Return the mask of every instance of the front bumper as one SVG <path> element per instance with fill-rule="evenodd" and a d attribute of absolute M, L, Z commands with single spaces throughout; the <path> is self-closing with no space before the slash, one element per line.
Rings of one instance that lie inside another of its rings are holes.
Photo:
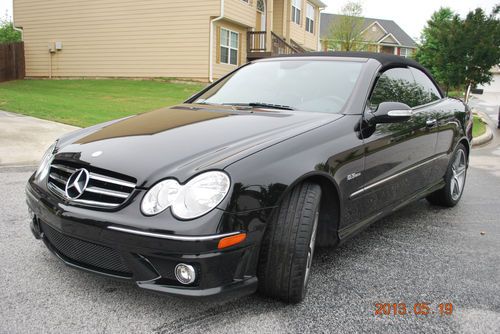
<path fill-rule="evenodd" d="M 42 239 L 48 248 L 68 266 L 94 273 L 135 282 L 139 287 L 154 291 L 184 296 L 203 297 L 222 294 L 234 296 L 253 293 L 257 288 L 256 270 L 260 241 L 263 230 L 263 222 L 259 220 L 259 215 L 245 216 L 241 226 L 254 226 L 251 230 L 245 229 L 247 236 L 246 240 L 240 244 L 221 250 L 216 249 L 220 238 L 228 233 L 204 235 L 200 238 L 192 235 L 185 238 L 166 233 L 149 234 L 134 227 L 118 225 L 114 222 L 96 219 L 95 211 L 91 219 L 83 213 L 83 209 L 73 209 L 58 201 L 54 196 L 33 184 L 31 179 L 26 188 L 28 207 L 32 214 L 31 229 L 36 238 Z M 196 270 L 196 279 L 191 285 L 182 285 L 175 277 L 174 268 L 179 263 L 191 264 Z M 219 221 L 243 218 L 228 217 L 233 215 L 220 211 L 215 216 Z M 138 215 L 137 219 L 145 219 Z M 175 236 L 173 240 L 168 236 Z"/>

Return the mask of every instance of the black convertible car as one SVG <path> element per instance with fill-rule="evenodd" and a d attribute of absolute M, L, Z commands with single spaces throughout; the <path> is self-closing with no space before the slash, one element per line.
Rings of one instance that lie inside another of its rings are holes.
<path fill-rule="evenodd" d="M 265 59 L 244 65 L 179 105 L 113 121 L 77 131 L 61 138 L 48 149 L 38 169 L 29 180 L 26 191 L 33 233 L 58 257 L 71 267 L 135 282 L 140 288 L 186 296 L 208 296 L 221 293 L 248 294 L 257 290 L 287 302 L 299 302 L 305 297 L 315 246 L 337 246 L 371 223 L 411 202 L 424 197 L 434 204 L 451 207 L 458 203 L 463 192 L 468 164 L 472 128 L 471 111 L 459 100 L 446 98 L 427 71 L 415 62 L 401 57 L 367 53 L 313 53 L 307 55 Z"/>

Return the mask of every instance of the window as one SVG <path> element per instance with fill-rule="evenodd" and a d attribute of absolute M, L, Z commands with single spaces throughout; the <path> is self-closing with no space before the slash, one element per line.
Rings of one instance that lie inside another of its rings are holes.
<path fill-rule="evenodd" d="M 220 31 L 220 63 L 235 65 L 238 65 L 238 55 L 239 35 L 238 33 L 231 31 L 227 29 L 221 28 Z"/>
<path fill-rule="evenodd" d="M 257 10 L 262 13 L 266 12 L 265 11 L 265 7 L 264 0 L 258 0 L 257 3 Z"/>
<path fill-rule="evenodd" d="M 406 68 L 394 68 L 388 70 L 381 75 L 377 81 L 370 98 L 370 107 L 375 110 L 381 102 L 399 102 L 404 103 L 412 107 L 419 105 L 419 101 L 415 98 L 414 89 L 416 85 L 411 72 Z"/>
<path fill-rule="evenodd" d="M 197 99 L 195 103 L 220 104 L 246 104 L 257 102 L 285 105 L 301 111 L 336 113 L 341 112 L 351 95 L 358 80 L 363 66 L 363 62 L 346 61 L 296 60 L 292 58 L 288 60 L 276 60 L 253 63 L 241 68 L 205 92 Z"/>
<path fill-rule="evenodd" d="M 414 107 L 426 104 L 441 98 L 439 91 L 428 77 L 422 72 L 414 68 L 394 68 L 388 70 L 381 75 L 377 81 L 370 98 L 370 109 L 376 109 L 381 102 L 399 102 L 404 103 L 413 108 Z"/>
<path fill-rule="evenodd" d="M 306 18 L 306 31 L 311 32 L 309 33 L 314 33 L 314 26 L 315 10 L 314 8 L 311 4 L 307 3 Z"/>
<path fill-rule="evenodd" d="M 438 89 L 428 76 L 424 73 L 416 68 L 410 67 L 412 73 L 415 80 L 416 84 L 419 87 L 418 91 L 420 94 L 420 98 L 421 100 L 419 104 L 420 105 L 426 104 L 437 100 L 441 99 L 441 95 Z"/>
<path fill-rule="evenodd" d="M 410 50 L 407 48 L 400 48 L 400 56 L 407 58 L 408 57 L 411 55 Z"/>
<path fill-rule="evenodd" d="M 292 21 L 300 25 L 301 23 L 301 16 L 302 4 L 302 0 L 292 0 Z"/>

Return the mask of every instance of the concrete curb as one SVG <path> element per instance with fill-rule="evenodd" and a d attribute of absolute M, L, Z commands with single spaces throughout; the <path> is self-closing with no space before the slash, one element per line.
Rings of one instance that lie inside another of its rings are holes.
<path fill-rule="evenodd" d="M 487 143 L 493 139 L 493 132 L 490 127 L 488 122 L 485 118 L 485 115 L 481 112 L 474 110 L 474 114 L 475 114 L 480 117 L 480 118 L 486 126 L 486 130 L 485 133 L 478 137 L 472 139 L 472 146 L 477 146 L 482 145 Z"/>
<path fill-rule="evenodd" d="M 486 132 L 482 135 L 478 137 L 472 139 L 472 146 L 478 146 L 487 143 L 493 139 L 493 133 L 489 126 L 487 124 L 486 127 Z"/>

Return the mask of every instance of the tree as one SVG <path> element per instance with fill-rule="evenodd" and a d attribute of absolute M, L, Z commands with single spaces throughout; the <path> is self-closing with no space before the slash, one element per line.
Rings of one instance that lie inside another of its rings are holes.
<path fill-rule="evenodd" d="M 362 5 L 358 2 L 350 1 L 342 7 L 341 14 L 338 19 L 333 21 L 330 27 L 328 39 L 334 48 L 343 51 L 354 51 L 363 49 L 364 45 L 361 33 L 363 29 L 364 19 L 361 17 L 362 13 Z"/>
<path fill-rule="evenodd" d="M 7 14 L 6 14 L 4 18 L 0 18 L 0 44 L 6 43 L 17 42 L 21 41 L 21 34 L 20 32 L 15 30 L 13 24 L 9 18 Z"/>
<path fill-rule="evenodd" d="M 463 42 L 464 54 L 466 65 L 464 70 L 465 86 L 475 87 L 476 85 L 488 83 L 492 81 L 491 67 L 500 63 L 500 22 L 497 17 L 500 10 L 500 5 L 497 5 L 489 16 L 480 8 L 468 14 L 463 22 L 461 37 Z"/>
<path fill-rule="evenodd" d="M 500 24 L 497 16 L 500 6 L 496 6 L 488 17 L 480 7 L 469 13 L 464 20 L 447 8 L 442 8 L 433 14 L 423 31 L 421 38 L 421 44 L 416 54 L 416 60 L 428 68 L 447 93 L 451 88 L 461 88 L 467 90 L 468 87 L 491 82 L 490 68 L 500 62 Z"/>

